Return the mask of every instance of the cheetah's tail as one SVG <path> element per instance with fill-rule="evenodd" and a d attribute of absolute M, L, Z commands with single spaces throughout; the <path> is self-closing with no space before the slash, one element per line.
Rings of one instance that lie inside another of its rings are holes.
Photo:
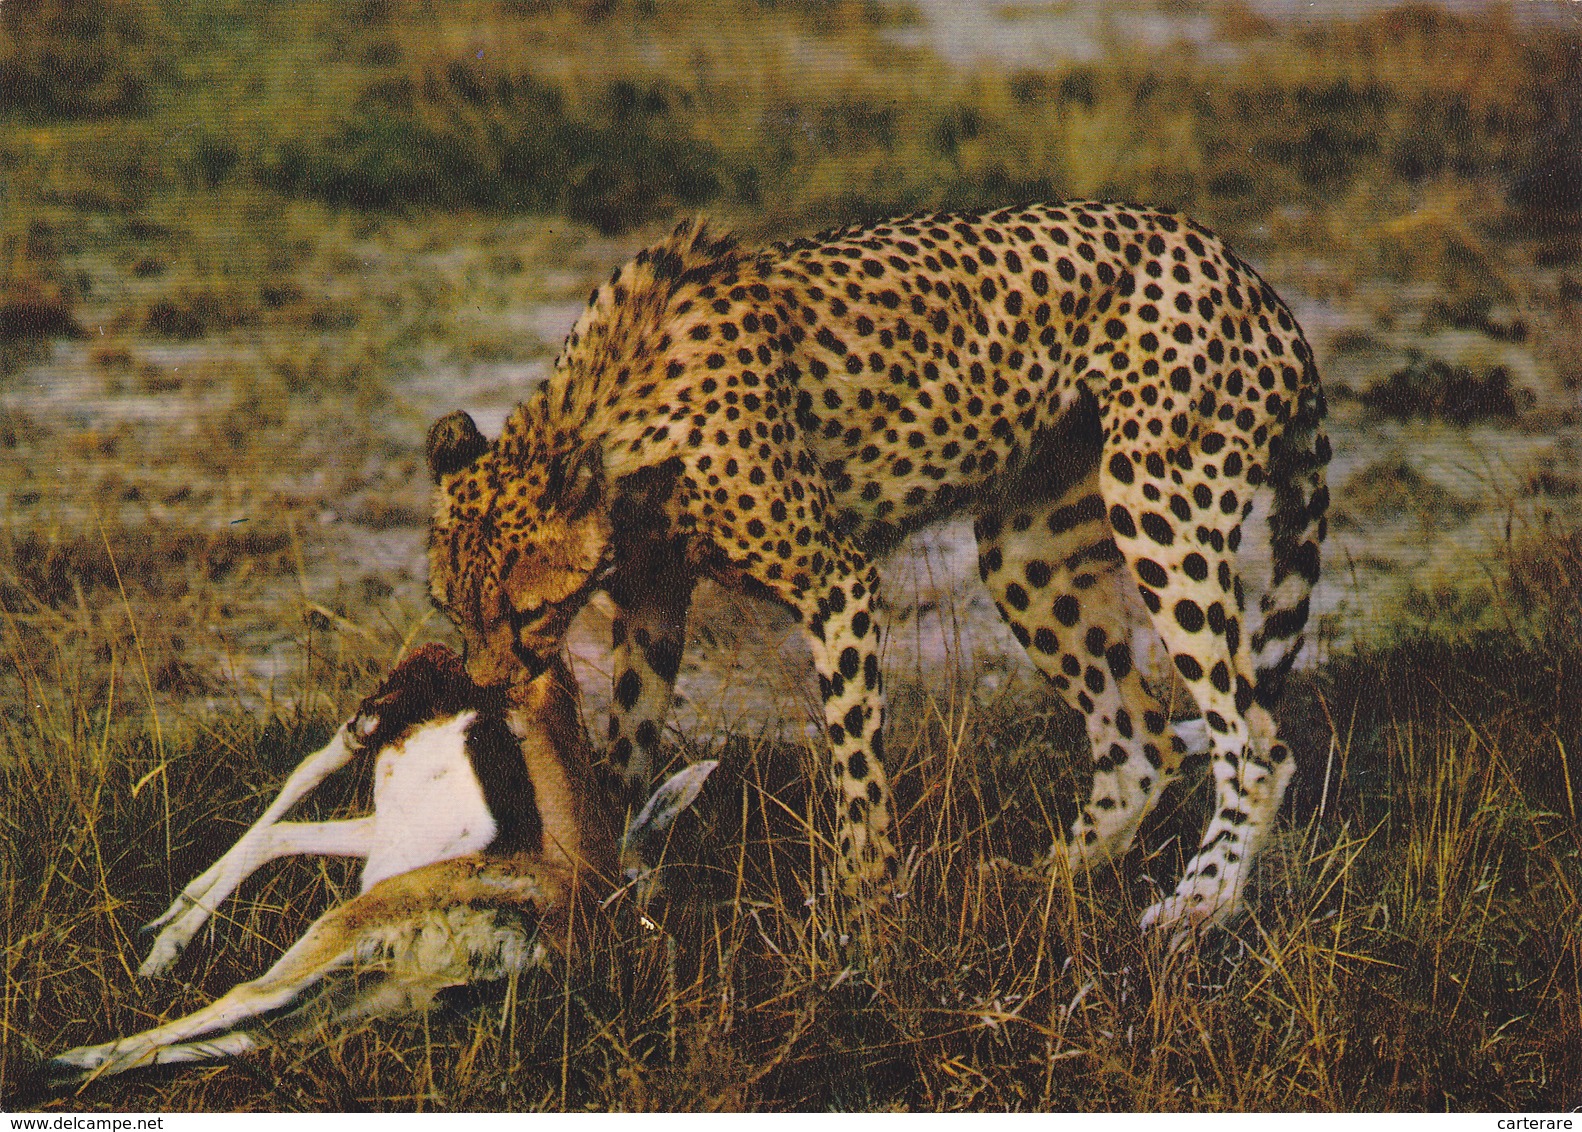
<path fill-rule="evenodd" d="M 1303 381 L 1287 430 L 1271 442 L 1267 482 L 1272 496 L 1268 518 L 1272 561 L 1272 575 L 1260 602 L 1262 620 L 1250 638 L 1255 674 L 1254 699 L 1262 706 L 1269 709 L 1279 700 L 1288 674 L 1305 640 L 1303 633 L 1310 612 L 1310 594 L 1319 576 L 1320 548 L 1327 530 L 1328 491 L 1324 477 L 1332 450 L 1322 426 L 1326 406 L 1310 351 L 1301 343 L 1304 365 Z"/>

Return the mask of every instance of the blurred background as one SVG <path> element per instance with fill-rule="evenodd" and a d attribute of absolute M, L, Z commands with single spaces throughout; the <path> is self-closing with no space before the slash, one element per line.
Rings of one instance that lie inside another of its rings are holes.
<path fill-rule="evenodd" d="M 1120 197 L 1186 211 L 1223 235 L 1293 306 L 1315 348 L 1332 403 L 1334 517 L 1309 660 L 1341 642 L 1497 626 L 1509 615 L 1489 565 L 1523 540 L 1562 538 L 1582 504 L 1582 6 L 1552 1 L 1399 6 L 1358 0 L 1128 3 L 840 0 L 317 2 L 310 0 L 4 0 L 0 13 L 0 591 L 7 648 L 0 712 L 20 711 L 24 670 L 52 673 L 95 703 L 134 662 L 144 698 L 207 710 L 343 703 L 408 640 L 446 634 L 423 592 L 427 489 L 420 444 L 430 419 L 463 406 L 490 432 L 544 374 L 591 285 L 682 216 L 703 212 L 755 242 L 917 208 L 966 208 L 1071 196 Z M 959 523 L 913 541 L 889 565 L 893 672 L 1008 688 L 1031 671 L 975 582 L 969 530 Z M 709 712 L 782 718 L 754 697 L 774 678 L 799 695 L 808 673 L 773 612 L 705 592 L 680 693 L 683 730 Z M 585 676 L 603 665 L 597 606 L 578 631 Z"/>

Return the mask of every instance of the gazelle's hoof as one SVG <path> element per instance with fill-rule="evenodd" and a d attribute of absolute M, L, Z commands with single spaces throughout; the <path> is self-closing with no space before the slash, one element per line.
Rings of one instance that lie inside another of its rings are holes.
<path fill-rule="evenodd" d="M 154 977 L 165 973 L 175 963 L 202 925 L 202 920 L 187 930 L 180 919 L 162 929 L 153 942 L 147 955 L 136 971 L 140 977 Z"/>
<path fill-rule="evenodd" d="M 159 940 L 153 947 L 137 969 L 137 974 L 144 978 L 151 978 L 164 974 L 175 962 L 179 957 L 182 949 L 181 945 L 167 945 L 164 940 Z"/>
<path fill-rule="evenodd" d="M 147 956 L 137 970 L 141 977 L 153 977 L 164 973 L 174 964 L 190 943 L 210 920 L 213 912 L 187 893 L 178 895 L 167 912 L 144 927 L 143 932 L 160 929 L 151 946 Z"/>
<path fill-rule="evenodd" d="M 145 935 L 150 934 L 170 923 L 194 905 L 194 901 L 183 892 L 176 897 L 165 911 L 154 919 L 139 927 L 138 934 Z"/>

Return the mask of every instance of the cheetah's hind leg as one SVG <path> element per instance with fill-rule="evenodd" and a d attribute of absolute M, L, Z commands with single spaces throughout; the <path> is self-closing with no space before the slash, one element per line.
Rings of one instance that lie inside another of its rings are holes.
<path fill-rule="evenodd" d="M 1074 823 L 1064 850 L 1074 872 L 1116 860 L 1127 852 L 1144 818 L 1153 810 L 1189 747 L 1202 747 L 1203 738 L 1186 725 L 1191 741 L 1169 731 L 1168 712 L 1146 687 L 1133 661 L 1123 588 L 1135 586 L 1108 527 L 1095 471 L 1081 478 L 1057 499 L 981 515 L 976 524 L 980 574 L 1015 636 L 1065 701 L 1085 717 L 1093 758 L 1093 780 L 1089 800 Z"/>
<path fill-rule="evenodd" d="M 1180 948 L 1203 927 L 1226 922 L 1237 912 L 1253 863 L 1275 821 L 1294 768 L 1289 748 L 1279 740 L 1271 711 L 1302 638 L 1323 530 L 1322 463 L 1287 435 L 1290 469 L 1275 461 L 1269 475 L 1274 489 L 1268 531 L 1241 528 L 1255 485 L 1221 471 L 1219 507 L 1198 507 L 1194 525 L 1173 526 L 1157 512 L 1135 508 L 1126 480 L 1137 474 L 1154 478 L 1161 496 L 1169 496 L 1171 482 L 1148 471 L 1146 462 L 1135 472 L 1119 460 L 1100 478 L 1118 542 L 1178 672 L 1202 711 L 1212 752 L 1211 768 L 1215 786 L 1214 814 L 1174 893 L 1146 910 L 1140 925 L 1146 930 L 1171 931 L 1171 948 Z M 1250 633 L 1244 628 L 1245 598 L 1236 552 L 1244 535 L 1270 539 L 1274 552 L 1274 596 L 1260 625 Z M 1117 481 L 1114 465 L 1125 474 Z"/>

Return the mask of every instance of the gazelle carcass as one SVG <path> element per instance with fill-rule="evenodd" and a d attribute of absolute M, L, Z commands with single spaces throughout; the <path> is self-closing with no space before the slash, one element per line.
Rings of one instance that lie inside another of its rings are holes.
<path fill-rule="evenodd" d="M 480 689 L 468 680 L 459 658 L 445 647 L 429 644 L 405 659 L 325 747 L 298 766 L 270 808 L 216 864 L 191 884 L 155 925 L 165 925 L 141 971 L 146 974 L 166 968 L 218 904 L 264 862 L 291 853 L 365 856 L 361 894 L 323 914 L 267 972 L 192 1014 L 127 1038 L 68 1051 L 42 1065 L 40 1085 L 57 1087 L 146 1065 L 203 1060 L 241 1053 L 309 1026 L 421 1011 L 446 987 L 497 979 L 538 965 L 551 949 L 563 949 L 569 913 L 579 899 L 614 892 L 623 865 L 629 878 L 641 880 L 639 856 L 695 797 L 715 763 L 694 763 L 660 786 L 620 840 L 615 816 L 594 781 L 590 749 L 578 715 L 575 681 L 563 662 L 508 690 Z M 323 824 L 280 821 L 291 806 L 335 769 L 360 755 L 373 759 L 375 813 L 367 817 Z"/>

